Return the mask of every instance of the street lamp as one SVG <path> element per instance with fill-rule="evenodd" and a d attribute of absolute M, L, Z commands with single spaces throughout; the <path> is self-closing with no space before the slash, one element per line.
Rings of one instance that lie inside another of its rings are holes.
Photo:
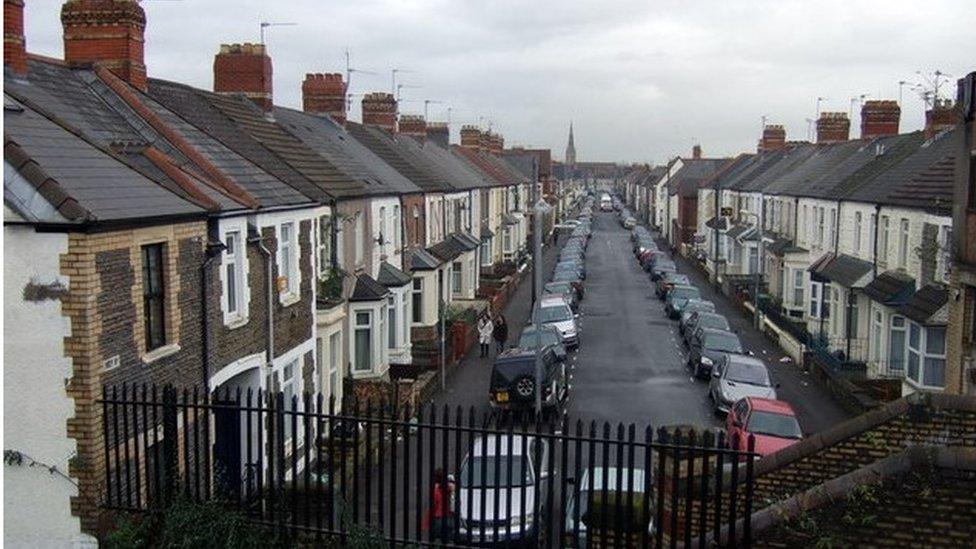
<path fill-rule="evenodd" d="M 542 389 L 543 371 L 541 326 L 538 312 L 543 288 L 542 277 L 543 266 L 542 249 L 542 217 L 550 211 L 550 205 L 539 195 L 534 207 L 533 232 L 533 274 L 535 294 L 533 297 L 534 303 L 532 315 L 535 338 L 535 380 L 536 398 L 535 406 L 537 419 L 542 416 Z"/>
<path fill-rule="evenodd" d="M 760 309 L 759 300 L 761 273 L 763 257 L 763 235 L 762 218 L 761 213 L 764 209 L 763 198 L 760 194 L 760 215 L 746 210 L 740 210 L 740 214 L 749 217 L 755 218 L 758 232 L 758 243 L 756 272 L 754 296 L 753 301 L 754 301 L 755 329 L 760 330 Z"/>

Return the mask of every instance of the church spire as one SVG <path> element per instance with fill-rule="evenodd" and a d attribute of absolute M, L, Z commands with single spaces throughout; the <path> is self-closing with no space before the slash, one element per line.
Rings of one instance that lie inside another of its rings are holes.
<path fill-rule="evenodd" d="M 576 153 L 574 141 L 573 125 L 572 120 L 570 124 L 568 143 L 566 148 L 565 157 L 565 161 L 566 165 L 571 167 L 575 166 L 576 162 Z"/>

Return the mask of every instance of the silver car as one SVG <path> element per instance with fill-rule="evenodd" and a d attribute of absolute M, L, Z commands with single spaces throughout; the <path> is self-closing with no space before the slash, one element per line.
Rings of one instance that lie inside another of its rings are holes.
<path fill-rule="evenodd" d="M 537 516 L 535 496 L 545 497 L 551 472 L 546 469 L 549 449 L 546 440 L 533 437 L 510 437 L 503 435 L 489 435 L 473 440 L 473 452 L 465 457 L 461 466 L 459 490 L 456 497 L 459 505 L 458 541 L 467 544 L 489 543 L 496 540 L 502 543 L 535 539 L 540 525 L 536 517 L 546 517 L 547 501 L 540 501 Z"/>
<path fill-rule="evenodd" d="M 579 348 L 579 331 L 577 321 L 578 315 L 575 316 L 565 298 L 560 295 L 544 295 L 538 303 L 534 311 L 533 322 L 537 317 L 541 325 L 552 326 L 558 330 L 563 340 L 564 346 L 571 351 Z"/>
<path fill-rule="evenodd" d="M 597 533 L 603 528 L 610 528 L 618 531 L 627 530 L 632 534 L 640 533 L 646 529 L 648 539 L 653 539 L 653 518 L 655 514 L 650 508 L 645 509 L 645 503 L 654 504 L 650 497 L 645 498 L 646 471 L 638 468 L 624 469 L 613 467 L 596 467 L 584 471 L 577 487 L 570 496 L 566 509 L 564 546 L 576 548 L 587 547 L 587 528 L 592 525 Z M 603 500 L 611 504 L 603 507 Z M 629 507 L 630 517 L 626 516 Z M 590 509 L 591 503 L 596 509 Z"/>
<path fill-rule="evenodd" d="M 759 359 L 749 356 L 738 354 L 726 354 L 716 362 L 712 369 L 709 388 L 709 395 L 713 403 L 713 408 L 716 414 L 727 414 L 733 404 L 743 398 L 750 397 L 757 397 L 769 399 L 777 399 L 775 387 L 771 380 L 766 365 Z"/>

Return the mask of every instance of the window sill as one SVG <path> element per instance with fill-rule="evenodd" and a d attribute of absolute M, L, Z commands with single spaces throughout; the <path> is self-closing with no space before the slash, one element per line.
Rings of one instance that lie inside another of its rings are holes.
<path fill-rule="evenodd" d="M 249 318 L 248 316 L 229 316 L 224 318 L 224 325 L 226 329 L 233 330 L 239 328 L 248 324 Z"/>
<path fill-rule="evenodd" d="M 181 349 L 180 345 L 175 343 L 162 346 L 142 355 L 141 359 L 144 364 L 148 365 L 156 361 L 179 352 Z"/>
<path fill-rule="evenodd" d="M 288 307 L 297 303 L 301 300 L 301 299 L 299 294 L 284 294 L 279 297 L 280 304 L 284 307 Z"/>

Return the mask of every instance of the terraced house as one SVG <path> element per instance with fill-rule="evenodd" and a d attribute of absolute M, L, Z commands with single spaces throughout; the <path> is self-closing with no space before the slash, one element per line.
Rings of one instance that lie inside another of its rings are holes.
<path fill-rule="evenodd" d="M 707 255 L 704 263 L 713 276 L 751 295 L 756 273 L 761 273 L 763 293 L 793 336 L 782 337 L 797 359 L 804 345 L 829 364 L 862 367 L 868 379 L 889 379 L 901 383 L 900 393 L 922 390 L 942 391 L 945 387 L 947 299 L 946 283 L 950 266 L 951 213 L 955 133 L 943 111 L 951 112 L 951 104 L 937 103 L 924 131 L 898 134 L 899 105 L 891 101 L 867 101 L 861 112 L 861 139 L 849 140 L 849 121 L 845 113 L 824 113 L 818 123 L 818 143 L 786 143 L 777 126 L 767 127 L 757 153 L 739 156 L 729 168 L 704 183 L 699 191 L 699 225 L 697 230 Z"/>

